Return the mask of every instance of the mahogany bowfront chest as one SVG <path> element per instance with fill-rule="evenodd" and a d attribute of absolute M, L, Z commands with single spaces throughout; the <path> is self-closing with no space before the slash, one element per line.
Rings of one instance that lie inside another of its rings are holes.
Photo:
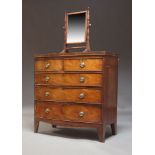
<path fill-rule="evenodd" d="M 117 55 L 104 51 L 102 52 L 84 52 L 54 53 L 38 55 L 35 56 L 34 89 L 35 98 L 34 111 L 34 128 L 35 132 L 38 132 L 39 122 L 41 121 L 49 123 L 54 127 L 58 126 L 79 127 L 89 127 L 96 128 L 98 134 L 99 140 L 103 142 L 105 140 L 105 136 L 106 126 L 110 125 L 112 130 L 112 134 L 115 135 L 116 133 L 117 115 L 117 93 L 118 59 Z"/>

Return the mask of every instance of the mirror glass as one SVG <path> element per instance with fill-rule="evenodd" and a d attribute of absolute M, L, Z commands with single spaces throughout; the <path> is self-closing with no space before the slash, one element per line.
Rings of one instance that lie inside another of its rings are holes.
<path fill-rule="evenodd" d="M 76 43 L 85 42 L 85 29 L 86 25 L 85 27 L 86 19 L 86 13 L 84 12 L 85 13 L 69 14 L 68 15 L 68 20 L 67 35 L 67 43 Z"/>

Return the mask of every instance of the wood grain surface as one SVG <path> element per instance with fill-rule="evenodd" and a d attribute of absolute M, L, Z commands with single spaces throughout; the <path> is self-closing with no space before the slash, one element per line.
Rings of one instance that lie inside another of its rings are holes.
<path fill-rule="evenodd" d="M 100 122 L 101 120 L 101 110 L 99 106 L 89 105 L 75 105 L 63 104 L 63 105 L 59 103 L 51 103 L 49 102 L 47 103 L 40 102 L 36 104 L 36 110 L 35 108 L 36 117 L 39 118 L 49 119 L 62 120 L 68 121 L 81 122 L 89 122 L 87 123 Z M 82 116 L 80 116 L 80 112 L 82 112 L 85 114 Z"/>
<path fill-rule="evenodd" d="M 67 74 L 55 73 L 36 73 L 35 76 L 35 84 L 51 85 L 55 85 L 70 86 L 101 86 L 102 84 L 102 74 L 92 74 L 94 73 L 87 74 L 83 73 L 79 74 L 69 74 L 65 73 Z M 84 79 L 82 82 L 81 79 Z"/>
<path fill-rule="evenodd" d="M 66 88 L 60 88 L 46 87 L 42 87 L 40 86 L 35 88 L 35 98 L 36 100 L 51 101 L 57 101 L 74 102 L 84 102 L 97 103 L 101 103 L 101 91 L 97 89 L 82 89 Z M 80 98 L 80 94 L 84 94 L 84 97 L 82 98 Z M 46 95 L 47 94 L 49 95 Z"/>
<path fill-rule="evenodd" d="M 55 127 L 59 125 L 63 126 L 74 127 L 91 127 L 96 128 L 98 133 L 99 141 L 104 142 L 105 138 L 106 126 L 109 124 L 112 130 L 112 135 L 115 135 L 117 132 L 117 96 L 118 74 L 118 59 L 117 55 L 112 54 L 105 51 L 101 52 L 96 52 L 70 53 L 70 52 L 61 54 L 57 53 L 44 54 L 35 56 L 34 73 L 34 94 L 35 99 L 34 112 L 34 131 L 38 133 L 39 121 L 50 123 Z"/>

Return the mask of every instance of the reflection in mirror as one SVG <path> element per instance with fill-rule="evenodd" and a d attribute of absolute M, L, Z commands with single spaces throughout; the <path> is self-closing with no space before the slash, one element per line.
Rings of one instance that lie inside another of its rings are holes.
<path fill-rule="evenodd" d="M 77 14 L 69 14 L 68 17 L 68 22 L 67 37 L 67 43 L 76 43 L 85 42 L 85 24 L 86 18 L 85 20 L 86 14 L 87 13 L 79 13 Z"/>

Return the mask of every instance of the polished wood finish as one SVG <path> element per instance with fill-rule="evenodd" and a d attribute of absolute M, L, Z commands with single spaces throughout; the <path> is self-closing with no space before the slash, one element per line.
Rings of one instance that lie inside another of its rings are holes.
<path fill-rule="evenodd" d="M 101 101 L 101 91 L 96 89 L 84 89 L 78 88 L 80 89 L 68 88 L 62 88 L 42 87 L 40 86 L 35 88 L 35 98 L 36 100 L 53 101 L 58 101 L 73 102 L 77 101 L 78 102 L 85 102 L 96 103 L 100 103 Z M 80 94 L 82 94 L 85 96 L 82 98 L 80 98 Z"/>
<path fill-rule="evenodd" d="M 101 71 L 102 69 L 102 61 L 103 63 L 102 59 L 86 59 L 80 58 L 78 59 L 66 59 L 64 62 L 64 70 L 67 71 Z M 83 68 L 82 66 L 81 64 L 83 64 Z"/>
<path fill-rule="evenodd" d="M 54 60 L 40 60 L 35 63 L 35 70 L 38 71 L 58 71 L 62 70 L 62 60 L 58 60 L 60 59 L 56 60 L 58 59 Z"/>
<path fill-rule="evenodd" d="M 34 67 L 35 71 L 34 78 L 35 85 L 34 90 L 35 103 L 34 108 L 34 131 L 38 133 L 39 122 L 41 121 L 49 123 L 53 125 L 53 127 L 59 126 L 78 127 L 89 127 L 96 128 L 98 133 L 99 141 L 104 142 L 105 138 L 106 126 L 110 124 L 112 131 L 112 135 L 116 135 L 117 121 L 117 99 L 118 57 L 110 52 L 102 51 L 104 52 L 83 52 L 79 53 L 73 52 L 60 54 L 58 53 L 54 53 L 38 55 L 35 56 L 35 63 Z M 49 63 L 52 65 L 47 65 L 49 67 L 45 67 L 47 63 Z"/>
<path fill-rule="evenodd" d="M 92 74 L 94 73 L 87 74 L 83 73 L 79 74 L 75 73 L 70 74 L 54 73 L 55 74 L 51 73 L 36 73 L 35 76 L 35 84 L 38 85 L 51 85 L 55 86 L 56 85 L 73 86 L 101 86 L 102 82 L 102 75 L 100 74 Z M 75 80 L 72 80 L 73 79 Z"/>
<path fill-rule="evenodd" d="M 117 133 L 117 127 L 116 122 L 111 124 L 112 135 L 116 135 Z"/>
<path fill-rule="evenodd" d="M 36 114 L 36 118 L 43 118 L 57 120 L 71 121 L 78 122 L 84 122 L 88 123 L 101 122 L 101 109 L 99 105 L 87 105 L 71 104 L 53 103 L 52 104 L 49 102 L 44 103 L 42 102 L 38 102 L 40 103 L 36 103 L 36 108 L 35 110 Z M 80 115 L 81 114 L 83 115 Z"/>
<path fill-rule="evenodd" d="M 100 142 L 104 142 L 105 140 L 105 128 L 102 124 L 101 126 L 97 127 L 98 137 Z"/>
<path fill-rule="evenodd" d="M 78 122 L 90 122 L 88 123 L 100 122 L 101 120 L 101 111 L 100 107 L 96 106 L 89 105 L 85 106 L 87 105 L 67 105 L 63 107 L 63 111 L 65 118 L 65 120 L 68 120 Z M 80 112 L 84 114 L 81 116 L 80 117 Z"/>

